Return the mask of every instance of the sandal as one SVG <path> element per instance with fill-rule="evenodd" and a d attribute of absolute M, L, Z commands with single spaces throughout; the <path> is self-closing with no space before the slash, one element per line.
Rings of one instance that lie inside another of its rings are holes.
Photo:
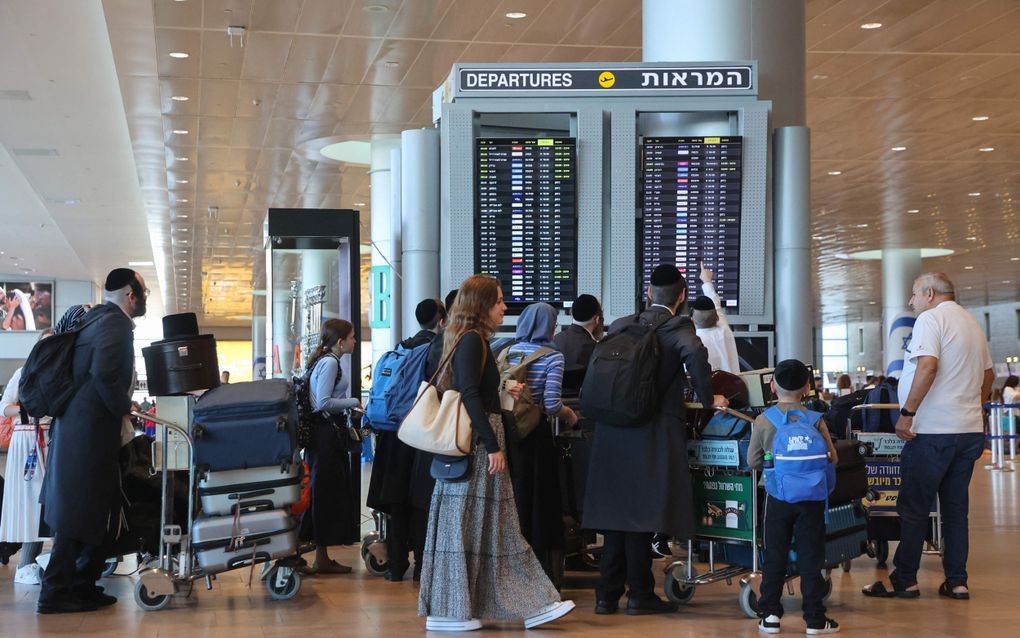
<path fill-rule="evenodd" d="M 970 600 L 969 590 L 964 592 L 957 592 L 953 591 L 953 587 L 950 586 L 948 581 L 944 581 L 940 586 L 938 590 L 938 595 L 957 600 Z M 959 585 L 965 587 L 965 585 Z"/>
<path fill-rule="evenodd" d="M 904 588 L 897 588 L 894 583 L 892 590 L 887 589 L 881 581 L 877 581 L 870 586 L 862 589 L 862 594 L 868 597 L 885 598 L 904 598 L 911 599 L 920 597 L 920 590 L 908 590 Z"/>
<path fill-rule="evenodd" d="M 316 563 L 313 564 L 312 569 L 315 574 L 346 574 L 351 573 L 352 567 L 344 565 L 334 560 L 330 560 L 323 565 Z"/>

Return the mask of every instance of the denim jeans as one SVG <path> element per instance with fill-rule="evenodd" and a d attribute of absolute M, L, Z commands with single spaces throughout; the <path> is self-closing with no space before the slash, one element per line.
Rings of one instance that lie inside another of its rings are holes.
<path fill-rule="evenodd" d="M 901 458 L 901 471 L 902 481 L 897 508 L 901 521 L 901 539 L 894 558 L 895 571 L 889 576 L 893 584 L 906 587 L 916 583 L 925 538 L 929 525 L 929 513 L 937 495 L 940 502 L 942 517 L 943 565 L 945 576 L 951 587 L 967 584 L 966 564 L 969 550 L 968 526 L 969 486 L 975 462 L 983 454 L 984 436 L 981 432 L 957 434 L 920 434 L 905 444 Z"/>

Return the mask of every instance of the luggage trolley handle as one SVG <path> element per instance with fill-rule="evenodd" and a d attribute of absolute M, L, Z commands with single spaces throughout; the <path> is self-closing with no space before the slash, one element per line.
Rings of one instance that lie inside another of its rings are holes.
<path fill-rule="evenodd" d="M 902 407 L 897 403 L 866 403 L 851 407 L 851 412 L 872 409 L 887 409 L 898 410 Z M 851 422 L 848 418 L 847 422 L 846 433 L 846 437 L 848 440 L 851 438 L 852 426 Z"/>
<path fill-rule="evenodd" d="M 151 414 L 143 413 L 139 411 L 131 411 L 129 415 L 153 422 L 177 433 L 186 441 L 188 452 L 188 509 L 187 532 L 190 533 L 193 525 L 194 509 L 195 475 L 193 440 L 187 429 L 175 423 Z M 164 501 L 161 512 L 160 561 L 167 563 L 161 567 L 170 571 L 171 561 L 165 549 L 165 531 L 167 527 L 166 517 L 167 513 Z M 165 440 L 162 449 L 162 498 L 166 499 L 169 480 L 169 471 L 167 467 L 167 446 Z M 190 565 L 190 555 L 191 547 L 186 547 L 182 562 L 183 565 Z"/>

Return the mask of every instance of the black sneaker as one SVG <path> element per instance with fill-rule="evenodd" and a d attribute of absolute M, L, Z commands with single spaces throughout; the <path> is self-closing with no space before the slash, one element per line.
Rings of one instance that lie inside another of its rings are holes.
<path fill-rule="evenodd" d="M 37 605 L 37 613 L 42 614 L 53 614 L 74 613 L 95 611 L 99 608 L 97 604 L 89 600 L 87 600 L 74 593 L 66 593 L 50 597 L 47 599 L 40 599 Z"/>
<path fill-rule="evenodd" d="M 618 601 L 602 600 L 597 600 L 594 613 L 597 615 L 609 615 L 614 614 L 618 611 L 619 605 Z"/>
<path fill-rule="evenodd" d="M 820 635 L 837 633 L 840 631 L 838 623 L 836 621 L 826 617 L 822 623 L 813 623 L 808 625 L 806 631 L 807 635 Z"/>
<path fill-rule="evenodd" d="M 117 598 L 111 595 L 104 593 L 104 589 L 99 586 L 87 586 L 75 588 L 73 591 L 81 600 L 93 604 L 99 608 L 110 606 L 117 603 Z"/>
<path fill-rule="evenodd" d="M 773 614 L 771 614 L 760 619 L 758 626 L 759 632 L 767 634 L 776 634 L 780 633 L 780 618 Z"/>

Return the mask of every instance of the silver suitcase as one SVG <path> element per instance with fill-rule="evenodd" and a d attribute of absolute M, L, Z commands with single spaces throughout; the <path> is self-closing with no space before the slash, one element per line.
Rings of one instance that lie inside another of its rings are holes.
<path fill-rule="evenodd" d="M 235 539 L 235 516 L 209 517 L 195 521 L 192 532 L 192 546 L 204 574 L 210 575 L 249 565 L 253 562 L 259 563 L 295 555 L 298 548 L 297 522 L 284 510 L 271 510 L 243 513 L 238 517 Z"/>
<path fill-rule="evenodd" d="M 233 514 L 235 508 L 240 507 L 241 511 L 249 511 L 279 509 L 296 502 L 300 499 L 302 476 L 302 464 L 292 463 L 282 467 L 280 465 L 247 469 L 208 472 L 199 480 L 198 491 L 203 512 L 212 516 Z"/>

